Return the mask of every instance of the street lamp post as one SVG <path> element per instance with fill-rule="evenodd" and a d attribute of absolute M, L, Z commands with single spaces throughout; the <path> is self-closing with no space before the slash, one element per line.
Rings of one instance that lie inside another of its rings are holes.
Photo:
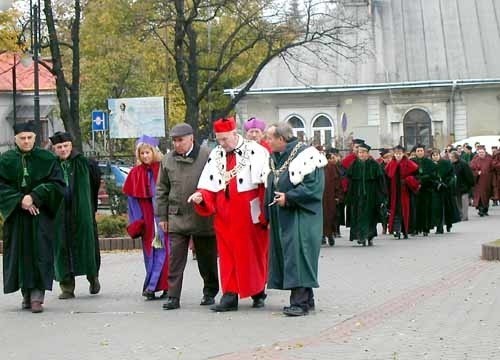
<path fill-rule="evenodd" d="M 40 107 L 39 78 L 39 66 L 40 44 L 40 31 L 41 27 L 40 12 L 40 0 L 30 0 L 30 43 L 31 51 L 33 55 L 34 69 L 34 119 L 36 135 L 36 145 L 39 146 L 41 139 L 41 130 Z M 13 0 L 0 0 L 0 11 L 4 11 L 10 9 L 12 6 Z M 13 77 L 15 77 L 15 69 L 13 69 Z M 14 114 L 16 113 L 16 109 L 14 107 Z M 14 84 L 16 83 L 16 79 L 14 79 Z M 16 91 L 14 86 L 14 92 Z M 15 98 L 14 103 L 15 105 Z"/>
<path fill-rule="evenodd" d="M 36 145 L 40 147 L 41 141 L 41 130 L 40 107 L 39 80 L 39 61 L 40 39 L 40 0 L 36 0 L 34 3 L 30 0 L 30 13 L 31 35 L 31 48 L 33 53 L 34 69 L 34 116 L 36 139 Z"/>

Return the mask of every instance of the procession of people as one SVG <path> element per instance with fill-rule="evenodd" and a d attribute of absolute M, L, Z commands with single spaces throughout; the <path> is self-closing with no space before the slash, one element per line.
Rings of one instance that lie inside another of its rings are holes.
<path fill-rule="evenodd" d="M 170 310 L 180 309 L 183 278 L 190 241 L 196 249 L 198 269 L 203 282 L 200 305 L 217 312 L 238 311 L 241 299 L 250 298 L 252 308 L 264 308 L 269 289 L 290 290 L 290 303 L 283 308 L 283 314 L 291 317 L 307 315 L 316 308 L 313 289 L 319 287 L 318 272 L 321 244 L 333 246 L 342 235 L 341 225 L 349 229 L 348 239 L 355 246 L 372 247 L 379 233 L 401 240 L 451 232 L 455 223 L 469 220 L 468 212 L 471 204 L 477 209 L 479 217 L 489 216 L 490 203 L 497 207 L 500 196 L 500 150 L 489 153 L 479 143 L 474 154 L 468 143 L 459 148 L 448 147 L 445 153 L 417 143 L 411 150 L 397 143 L 393 148 L 380 149 L 380 158 L 373 158 L 371 146 L 363 139 L 353 139 L 350 152 L 342 158 L 342 149 L 310 145 L 300 141 L 289 124 L 281 122 L 268 125 L 265 121 L 252 117 L 243 124 L 244 134 L 239 134 L 235 117 L 217 119 L 212 126 L 218 146 L 212 149 L 195 141 L 193 128 L 187 123 L 176 124 L 170 131 L 174 149 L 163 156 L 158 140 L 145 134 L 135 141 L 135 164 L 122 188 L 128 202 L 128 235 L 142 240 L 145 274 L 141 292 L 146 300 L 163 299 L 162 309 Z M 50 137 L 53 152 L 35 146 L 35 128 L 32 122 L 15 125 L 15 148 L 0 155 L 0 213 L 4 221 L 3 281 L 5 294 L 22 290 L 21 308 L 36 313 L 43 312 L 44 292 L 52 289 L 53 280 L 58 281 L 61 289 L 59 300 L 75 298 L 75 276 L 86 275 L 90 294 L 96 295 L 101 292 L 101 261 L 95 216 L 100 176 L 97 164 L 74 150 L 72 134 L 60 131 Z M 216 297 L 220 290 L 222 295 L 216 304 Z"/>

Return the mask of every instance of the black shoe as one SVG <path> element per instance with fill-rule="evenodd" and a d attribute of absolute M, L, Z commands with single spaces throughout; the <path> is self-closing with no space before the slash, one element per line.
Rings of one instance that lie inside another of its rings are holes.
<path fill-rule="evenodd" d="M 255 308 L 261 308 L 265 306 L 265 300 L 267 297 L 267 295 L 264 291 L 264 290 L 259 293 L 255 295 L 252 296 L 253 302 L 252 307 Z"/>
<path fill-rule="evenodd" d="M 437 229 L 435 233 L 438 234 L 443 234 L 444 233 L 443 229 L 438 229 L 438 231 Z"/>
<path fill-rule="evenodd" d="M 200 305 L 202 306 L 211 305 L 215 304 L 215 298 L 213 297 L 208 295 L 204 295 L 201 300 Z"/>
<path fill-rule="evenodd" d="M 149 301 L 153 300 L 156 300 L 155 292 L 153 291 L 145 290 L 142 295 L 147 298 L 145 299 Z"/>
<path fill-rule="evenodd" d="M 446 227 L 446 231 L 449 232 L 451 232 L 452 225 L 447 225 Z"/>
<path fill-rule="evenodd" d="M 222 297 L 219 304 L 215 305 L 210 308 L 213 311 L 218 312 L 237 311 L 238 309 L 238 295 L 233 293 L 227 293 L 222 296 Z"/>
<path fill-rule="evenodd" d="M 99 280 L 97 276 L 95 276 L 90 282 L 89 280 L 90 285 L 89 286 L 89 290 L 90 294 L 94 295 L 99 293 L 101 289 L 101 286 Z"/>
<path fill-rule="evenodd" d="M 408 239 L 408 234 L 404 234 L 404 239 Z"/>
<path fill-rule="evenodd" d="M 173 297 L 168 297 L 167 302 L 162 305 L 164 306 L 162 306 L 164 310 L 171 310 L 180 308 L 180 305 L 179 298 Z"/>
<path fill-rule="evenodd" d="M 357 243 L 361 245 L 366 246 L 366 242 L 367 241 L 363 240 L 359 239 L 361 240 L 357 240 Z"/>
<path fill-rule="evenodd" d="M 238 306 L 237 304 L 221 303 L 220 304 L 214 305 L 210 308 L 212 311 L 217 312 L 221 312 L 236 311 L 238 310 Z"/>
<path fill-rule="evenodd" d="M 370 239 L 368 241 L 368 246 L 373 246 L 373 241 L 374 240 Z"/>
<path fill-rule="evenodd" d="M 328 244 L 329 246 L 333 246 L 335 245 L 335 241 L 334 236 L 330 235 L 332 236 L 330 236 L 327 238 Z"/>
<path fill-rule="evenodd" d="M 426 237 L 427 237 L 429 233 L 427 232 L 423 232 L 423 236 Z"/>
<path fill-rule="evenodd" d="M 308 315 L 308 311 L 301 307 L 300 306 L 292 305 L 293 306 L 284 307 L 283 310 L 283 314 L 287 316 L 295 316 L 293 317 L 299 316 L 303 316 Z"/>
<path fill-rule="evenodd" d="M 314 298 L 310 298 L 308 302 L 309 308 L 309 310 L 314 311 L 315 309 L 315 302 Z"/>

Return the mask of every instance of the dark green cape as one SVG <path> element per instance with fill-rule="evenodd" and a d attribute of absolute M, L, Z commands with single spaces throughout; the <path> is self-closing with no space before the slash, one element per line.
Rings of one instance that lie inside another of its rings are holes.
<path fill-rule="evenodd" d="M 100 175 L 96 174 L 95 165 L 79 153 L 73 152 L 66 161 L 61 161 L 61 166 L 68 182 L 64 196 L 64 200 L 59 208 L 57 220 L 58 222 L 55 245 L 55 277 L 57 281 L 67 280 L 72 276 L 84 275 L 91 276 L 97 275 L 100 263 L 99 248 L 95 220 L 95 214 L 94 201 L 97 195 L 96 190 L 100 181 Z"/>
<path fill-rule="evenodd" d="M 448 226 L 452 224 L 460 221 L 460 214 L 454 197 L 456 193 L 457 181 L 453 167 L 450 161 L 441 158 L 437 163 L 437 180 L 435 184 L 435 196 L 432 196 L 432 226 L 442 227 L 443 223 Z"/>
<path fill-rule="evenodd" d="M 428 233 L 431 228 L 433 223 L 432 216 L 432 198 L 438 178 L 437 173 L 437 167 L 431 159 L 424 157 L 411 159 L 418 164 L 419 168 L 416 177 L 421 182 L 421 188 L 416 196 L 415 207 L 415 218 L 416 222 L 414 228 L 417 233 L 422 232 Z"/>
<path fill-rule="evenodd" d="M 54 219 L 62 199 L 64 188 L 64 182 L 61 169 L 57 159 L 51 152 L 37 148 L 27 153 L 22 153 L 17 148 L 0 155 L 0 213 L 4 219 L 3 280 L 5 293 L 16 292 L 19 288 L 30 289 L 51 290 L 54 275 L 53 254 L 54 228 Z M 33 216 L 21 208 L 22 197 L 29 193 L 40 211 L 39 215 Z M 28 174 L 23 179 L 23 162 L 25 163 Z"/>
<path fill-rule="evenodd" d="M 324 174 L 322 168 L 316 168 L 313 172 L 305 176 L 301 183 L 294 185 L 290 182 L 289 172 L 287 171 L 280 175 L 277 187 L 274 183 L 274 175 L 271 171 L 268 177 L 265 205 L 273 201 L 274 191 L 284 192 L 286 196 L 286 207 L 275 205 L 267 208 L 270 227 L 269 270 L 268 289 L 290 289 L 298 287 L 318 287 L 317 273 L 318 269 L 318 261 L 322 238 L 322 199 L 324 187 Z M 270 161 L 274 161 L 278 170 L 288 158 L 298 141 L 295 139 L 287 144 L 287 148 L 283 154 L 273 153 Z M 304 144 L 300 152 L 308 147 Z"/>
<path fill-rule="evenodd" d="M 382 204 L 386 204 L 386 193 L 385 176 L 380 165 L 371 158 L 363 162 L 357 158 L 347 171 L 347 175 L 349 179 L 349 186 L 347 194 L 346 202 L 349 209 L 351 218 L 350 225 L 350 241 L 357 240 L 370 240 L 377 235 L 377 223 L 382 220 L 380 214 Z"/>

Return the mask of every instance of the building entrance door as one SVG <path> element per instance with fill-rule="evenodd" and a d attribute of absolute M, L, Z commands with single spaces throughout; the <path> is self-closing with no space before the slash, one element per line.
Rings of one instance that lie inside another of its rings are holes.
<path fill-rule="evenodd" d="M 422 144 L 428 147 L 432 146 L 431 118 L 426 111 L 419 109 L 413 109 L 408 112 L 405 116 L 403 121 L 404 131 L 404 141 L 403 141 L 405 148 L 409 150 L 417 144 Z"/>

